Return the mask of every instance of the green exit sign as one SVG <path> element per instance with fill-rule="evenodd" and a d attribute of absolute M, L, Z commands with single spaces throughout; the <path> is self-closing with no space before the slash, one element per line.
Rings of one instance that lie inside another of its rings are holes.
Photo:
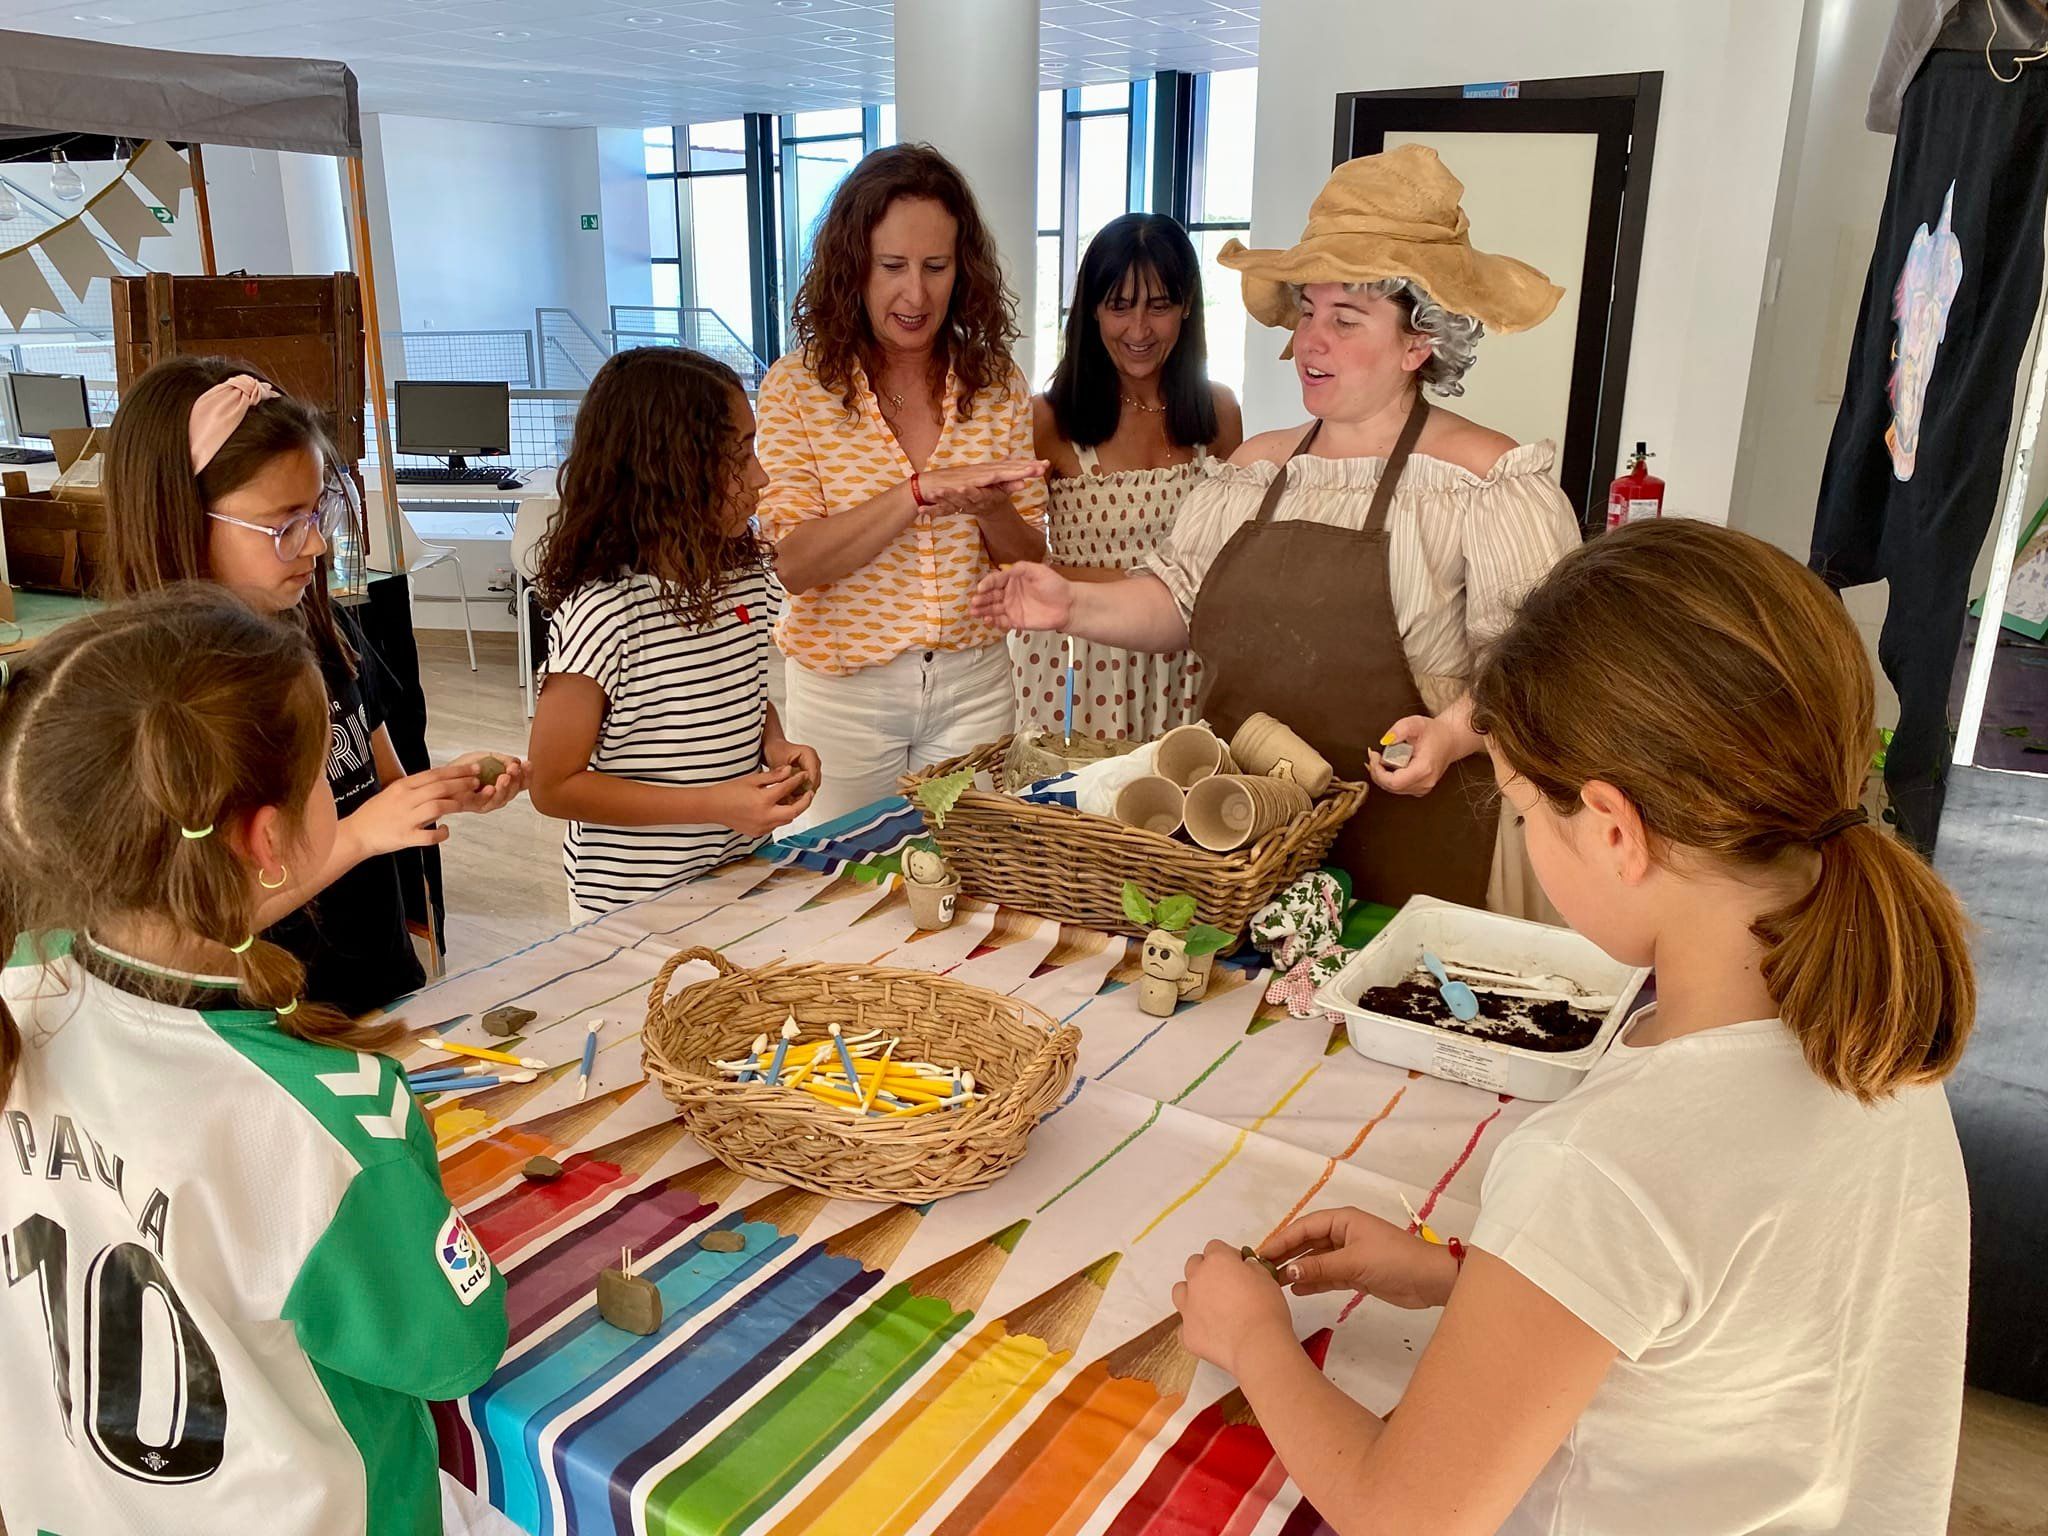
<path fill-rule="evenodd" d="M 168 208 L 156 205 L 150 205 L 149 210 L 159 223 L 169 226 L 175 223 L 175 216 Z"/>
<path fill-rule="evenodd" d="M 593 212 L 580 215 L 580 227 L 582 231 L 593 232 L 599 230 L 599 216 Z"/>

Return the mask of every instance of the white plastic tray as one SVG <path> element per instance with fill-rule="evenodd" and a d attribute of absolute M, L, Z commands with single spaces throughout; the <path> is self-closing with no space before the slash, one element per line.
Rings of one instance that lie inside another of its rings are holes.
<path fill-rule="evenodd" d="M 1316 995 L 1317 1006 L 1346 1019 L 1351 1046 L 1372 1059 L 1533 1101 L 1553 1101 L 1570 1090 L 1608 1047 L 1632 1009 L 1650 972 L 1617 962 L 1579 934 L 1563 929 L 1417 896 Z M 1618 997 L 1591 1044 L 1570 1053 L 1539 1052 L 1440 1027 L 1392 1017 L 1362 1008 L 1358 1001 L 1369 988 L 1402 983 L 1419 966 L 1424 948 L 1446 960 L 1508 971 L 1564 975 L 1591 993 Z"/>

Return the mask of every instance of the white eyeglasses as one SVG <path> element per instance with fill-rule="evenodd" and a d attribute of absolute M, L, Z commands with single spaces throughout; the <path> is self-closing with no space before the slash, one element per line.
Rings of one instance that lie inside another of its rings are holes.
<path fill-rule="evenodd" d="M 270 536 L 277 557 L 281 563 L 291 563 L 303 555 L 312 532 L 317 528 L 323 542 L 331 546 L 344 515 L 354 520 L 361 504 L 352 479 L 345 474 L 329 477 L 314 510 L 276 526 L 255 523 L 216 512 L 206 514 L 210 519 Z"/>

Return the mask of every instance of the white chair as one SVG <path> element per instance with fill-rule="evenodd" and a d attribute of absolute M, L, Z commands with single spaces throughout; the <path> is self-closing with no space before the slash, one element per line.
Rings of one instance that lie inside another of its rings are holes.
<path fill-rule="evenodd" d="M 539 475 L 531 483 L 534 491 L 518 500 L 510 551 L 513 580 L 518 663 L 526 715 L 530 720 L 535 712 L 535 659 L 532 653 L 531 618 L 538 602 L 530 585 L 537 566 L 539 545 L 559 504 L 552 488 L 552 470 L 546 488 L 539 484 Z"/>
<path fill-rule="evenodd" d="M 445 561 L 454 567 L 470 668 L 473 673 L 478 670 L 466 585 L 456 551 L 452 546 L 428 542 L 420 538 L 413 524 L 411 512 L 401 506 L 401 533 L 403 541 L 407 577 L 409 582 L 422 571 Z"/>

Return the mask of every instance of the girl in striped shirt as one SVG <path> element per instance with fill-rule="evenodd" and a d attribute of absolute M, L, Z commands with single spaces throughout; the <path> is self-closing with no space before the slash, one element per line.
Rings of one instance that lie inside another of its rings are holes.
<path fill-rule="evenodd" d="M 584 401 L 560 479 L 560 506 L 541 548 L 536 587 L 551 616 L 548 670 L 531 732 L 530 794 L 542 813 L 569 820 L 564 853 L 572 916 L 580 921 L 655 894 L 750 852 L 808 808 L 822 778 L 816 752 L 788 741 L 766 690 L 771 631 L 782 594 L 750 524 L 765 476 L 753 452 L 753 414 L 737 376 L 724 364 L 687 348 L 654 347 L 618 353 L 600 369 Z"/>

